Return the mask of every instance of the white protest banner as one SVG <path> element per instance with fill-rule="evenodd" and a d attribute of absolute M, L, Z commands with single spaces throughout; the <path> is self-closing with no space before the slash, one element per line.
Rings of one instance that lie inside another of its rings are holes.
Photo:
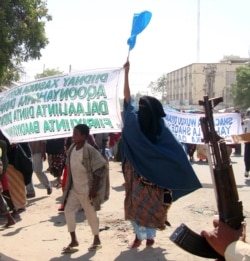
<path fill-rule="evenodd" d="M 86 124 L 90 127 L 91 133 L 114 132 L 120 132 L 122 122 L 119 102 L 118 97 L 118 89 L 122 74 L 122 68 L 91 70 L 73 74 L 59 75 L 41 79 L 15 87 L 0 94 L 0 128 L 4 135 L 13 143 L 64 137 L 68 137 L 72 135 L 74 126 L 81 123 Z"/>
<path fill-rule="evenodd" d="M 205 116 L 203 114 L 189 113 L 177 112 L 165 110 L 166 115 L 165 119 L 166 123 L 169 128 L 179 141 L 184 143 L 203 144 L 202 140 L 203 136 L 200 124 L 200 118 Z M 214 113 L 214 123 L 215 129 L 219 136 L 225 139 L 227 143 L 233 143 L 231 135 L 242 134 L 241 115 L 238 113 Z"/>

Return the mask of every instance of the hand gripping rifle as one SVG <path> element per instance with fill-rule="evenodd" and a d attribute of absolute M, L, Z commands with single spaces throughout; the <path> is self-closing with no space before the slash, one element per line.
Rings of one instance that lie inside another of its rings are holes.
<path fill-rule="evenodd" d="M 199 105 L 204 105 L 205 117 L 200 118 L 201 127 L 203 134 L 203 141 L 209 148 L 209 152 L 208 159 L 212 177 L 218 209 L 219 219 L 234 229 L 239 229 L 244 219 L 242 202 L 239 199 L 236 185 L 233 171 L 229 156 L 228 154 L 225 140 L 218 135 L 215 130 L 213 118 L 213 108 L 219 103 L 223 101 L 223 97 L 208 99 L 208 96 L 204 96 L 204 101 L 199 101 Z M 220 256 L 207 242 L 205 238 L 189 229 L 185 224 L 181 224 L 172 234 L 169 238 L 177 245 L 188 252 L 201 257 L 210 258 L 217 258 L 224 261 L 224 257 Z"/>

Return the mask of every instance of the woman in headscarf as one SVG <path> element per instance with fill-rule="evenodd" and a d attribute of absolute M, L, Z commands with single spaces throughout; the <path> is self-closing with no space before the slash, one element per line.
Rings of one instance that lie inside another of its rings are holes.
<path fill-rule="evenodd" d="M 133 101 L 130 96 L 129 79 L 129 72 L 130 64 L 128 60 L 124 65 L 125 74 L 124 79 L 124 125 L 122 133 L 122 150 L 124 154 L 123 163 L 123 171 L 125 179 L 125 219 L 130 220 L 134 229 L 136 236 L 130 248 L 139 247 L 142 241 L 146 239 L 146 246 L 153 246 L 156 233 L 156 229 L 164 229 L 165 225 L 170 223 L 166 219 L 168 210 L 173 201 L 201 187 L 201 185 L 194 172 L 181 145 L 166 126 L 163 119 L 165 115 L 162 105 L 155 97 L 145 96 L 141 97 L 139 101 L 139 110 L 136 111 Z"/>
<path fill-rule="evenodd" d="M 8 163 L 6 171 L 7 179 L 7 188 L 10 192 L 7 194 L 7 198 L 9 194 L 13 204 L 12 208 L 9 204 L 7 199 L 7 203 L 10 208 L 10 210 L 12 210 L 14 215 L 17 215 L 17 212 L 21 212 L 26 209 L 27 201 L 26 195 L 25 178 L 25 173 L 23 173 L 17 169 L 14 165 L 15 165 L 16 158 L 20 152 L 17 148 L 17 144 L 11 144 L 8 139 L 4 136 L 2 132 L 0 130 L 0 139 L 4 140 L 6 142 L 7 146 L 7 155 Z M 20 143 L 18 146 L 22 146 L 23 149 L 29 149 L 28 143 L 24 143 L 21 145 Z"/>
<path fill-rule="evenodd" d="M 7 222 L 4 227 L 8 227 L 13 225 L 16 223 L 13 217 L 10 212 L 10 211 L 14 211 L 14 206 L 8 189 L 8 185 L 6 173 L 8 163 L 7 152 L 7 145 L 5 141 L 1 139 L 0 140 L 0 214 L 2 214 L 7 217 Z M 8 209 L 6 205 L 6 203 L 8 205 Z M 4 201 L 5 198 L 5 203 Z"/>

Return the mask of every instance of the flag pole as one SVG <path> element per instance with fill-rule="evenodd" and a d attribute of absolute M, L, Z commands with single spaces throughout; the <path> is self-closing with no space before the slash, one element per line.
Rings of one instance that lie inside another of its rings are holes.
<path fill-rule="evenodd" d="M 130 50 L 128 51 L 127 62 L 129 60 Z"/>

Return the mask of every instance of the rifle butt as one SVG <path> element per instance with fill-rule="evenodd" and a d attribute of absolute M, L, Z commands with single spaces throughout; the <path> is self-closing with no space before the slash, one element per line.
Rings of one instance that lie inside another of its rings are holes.
<path fill-rule="evenodd" d="M 194 232 L 190 229 L 184 224 L 181 224 L 172 234 L 169 239 L 184 250 L 190 253 L 200 257 L 216 259 L 221 260 L 225 260 L 224 257 L 217 253 L 207 242 L 204 237 Z"/>

